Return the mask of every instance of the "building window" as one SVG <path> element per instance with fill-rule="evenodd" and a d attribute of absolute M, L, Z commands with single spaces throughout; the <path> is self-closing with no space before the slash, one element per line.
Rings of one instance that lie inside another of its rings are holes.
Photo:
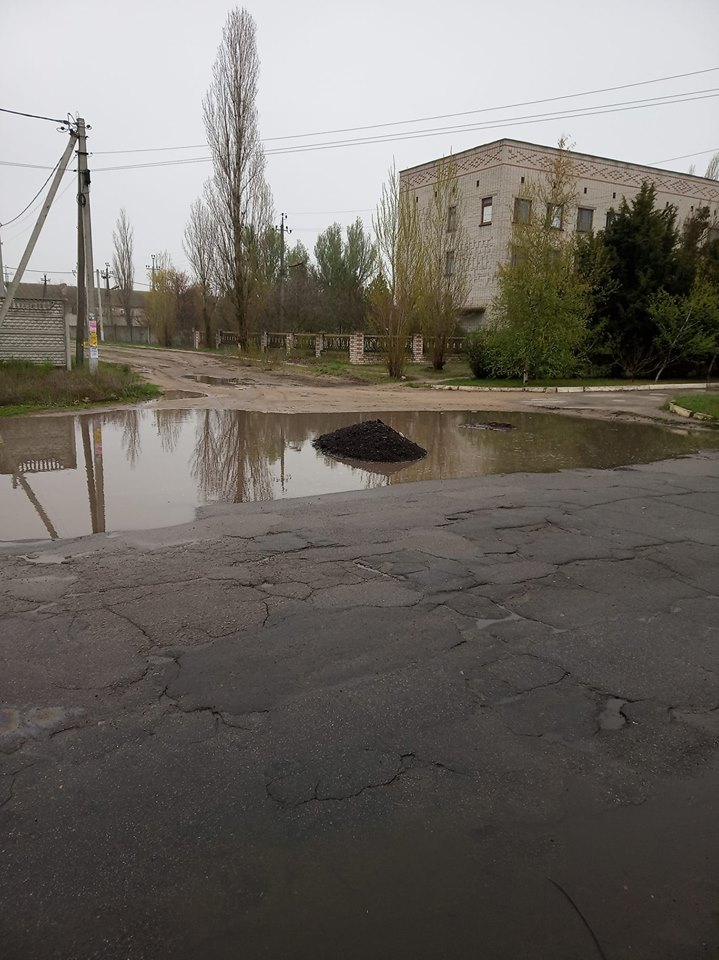
<path fill-rule="evenodd" d="M 563 217 L 563 206 L 555 204 L 547 204 L 547 218 L 549 226 L 553 229 L 562 229 Z"/>
<path fill-rule="evenodd" d="M 613 210 L 609 210 L 606 215 L 606 228 L 609 228 L 615 219 L 616 217 L 616 212 Z"/>
<path fill-rule="evenodd" d="M 450 277 L 454 275 L 455 268 L 454 255 L 454 251 L 447 251 L 446 255 L 445 266 L 445 276 Z"/>
<path fill-rule="evenodd" d="M 481 225 L 488 225 L 492 223 L 493 197 L 484 197 L 481 202 Z"/>
<path fill-rule="evenodd" d="M 514 209 L 514 223 L 521 224 L 528 224 L 531 220 L 531 200 L 524 198 L 515 198 Z"/>
<path fill-rule="evenodd" d="M 591 233 L 593 228 L 593 209 L 579 207 L 577 213 L 577 224 L 576 229 L 578 233 Z"/>
<path fill-rule="evenodd" d="M 584 187 L 583 190 L 584 195 L 588 194 L 587 193 L 587 187 Z"/>
<path fill-rule="evenodd" d="M 518 252 L 512 251 L 510 260 L 512 268 L 522 264 L 526 262 L 526 253 Z"/>
<path fill-rule="evenodd" d="M 455 232 L 457 228 L 457 206 L 450 206 L 448 209 L 448 221 L 447 228 L 448 232 Z"/>

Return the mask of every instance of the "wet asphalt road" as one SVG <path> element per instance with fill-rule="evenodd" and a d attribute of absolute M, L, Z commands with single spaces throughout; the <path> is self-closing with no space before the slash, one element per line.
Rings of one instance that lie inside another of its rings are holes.
<path fill-rule="evenodd" d="M 379 957 L 685 960 L 719 955 L 718 680 L 719 457 L 710 454 L 625 469 L 491 477 L 209 510 L 193 524 L 161 531 L 3 548 L 0 563 L 0 848 L 3 874 L 0 938 L 2 960 Z"/>

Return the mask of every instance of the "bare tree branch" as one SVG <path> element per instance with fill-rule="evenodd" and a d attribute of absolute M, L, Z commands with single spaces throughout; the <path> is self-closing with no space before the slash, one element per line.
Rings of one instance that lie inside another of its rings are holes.
<path fill-rule="evenodd" d="M 134 233 L 127 217 L 126 209 L 122 208 L 116 224 L 116 228 L 113 232 L 113 272 L 118 284 L 121 304 L 124 312 L 125 320 L 130 332 L 130 340 L 133 341 L 132 306 L 134 286 L 134 272 L 133 259 Z"/>

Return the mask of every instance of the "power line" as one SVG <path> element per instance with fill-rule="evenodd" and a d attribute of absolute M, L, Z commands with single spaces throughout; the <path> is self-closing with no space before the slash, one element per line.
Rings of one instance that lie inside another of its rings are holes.
<path fill-rule="evenodd" d="M 31 169 L 48 170 L 52 170 L 55 169 L 45 165 L 41 165 L 23 162 L 4 161 L 0 160 L 0 165 L 6 166 L 27 168 Z"/>
<path fill-rule="evenodd" d="M 289 212 L 287 216 L 299 216 L 310 215 L 314 216 L 327 215 L 333 215 L 357 213 L 361 213 L 374 212 L 374 208 L 352 208 L 354 209 L 340 210 L 303 211 L 301 212 Z"/>
<path fill-rule="evenodd" d="M 352 146 L 387 143 L 438 136 L 447 134 L 499 129 L 526 124 L 550 122 L 562 119 L 573 119 L 701 100 L 716 98 L 719 93 L 712 92 L 704 95 L 681 95 L 673 99 L 650 98 L 644 101 L 630 101 L 626 104 L 614 105 L 607 104 L 597 108 L 577 108 L 572 112 L 566 111 L 549 114 L 530 115 L 496 122 L 438 128 L 422 131 L 415 131 L 402 134 L 334 141 L 272 149 L 265 152 L 267 156 L 303 153 Z M 206 156 L 177 160 L 153 161 L 136 164 L 129 164 L 95 168 L 95 173 L 119 170 L 140 169 L 210 162 L 212 157 Z"/>
<path fill-rule="evenodd" d="M 67 120 L 58 119 L 14 110 L 0 107 L 0 112 L 31 118 L 38 119 L 60 124 L 65 124 Z"/>
<path fill-rule="evenodd" d="M 6 227 L 10 225 L 21 218 L 26 211 L 31 207 L 38 198 L 56 170 L 59 163 L 58 161 L 40 188 L 31 200 L 16 217 L 10 220 L 0 223 L 0 226 Z"/>
<path fill-rule="evenodd" d="M 691 77 L 718 71 L 719 66 L 701 70 L 608 87 L 545 98 L 440 115 L 428 116 L 405 120 L 400 120 L 367 125 L 282 136 L 263 138 L 263 143 L 355 132 L 440 120 L 502 110 L 531 106 L 628 89 L 666 81 Z M 197 144 L 152 148 L 140 148 L 113 150 L 94 151 L 95 155 L 112 155 L 147 152 L 160 152 L 177 150 L 200 149 L 209 145 L 205 142 Z"/>
<path fill-rule="evenodd" d="M 16 227 L 16 231 L 14 232 L 11 231 L 10 235 L 7 239 L 15 239 L 20 236 L 21 236 L 28 231 L 29 227 L 27 227 L 17 232 L 17 226 L 25 220 L 30 216 L 31 216 L 35 209 L 37 209 L 37 203 L 34 208 L 27 213 L 22 218 L 18 223 Z M 68 182 L 63 190 L 58 194 L 57 199 L 58 200 L 67 193 L 68 189 L 75 183 L 74 178 Z"/>
<path fill-rule="evenodd" d="M 719 88 L 709 88 L 703 91 L 692 91 L 685 94 L 674 94 L 640 100 L 573 108 L 567 110 L 541 114 L 532 114 L 495 121 L 484 121 L 478 124 L 466 124 L 366 137 L 274 148 L 266 151 L 267 156 L 308 152 L 369 144 L 378 144 L 438 136 L 447 134 L 499 129 L 526 124 L 550 122 L 560 120 L 588 117 L 715 98 L 719 95 Z M 181 159 L 95 167 L 94 172 L 101 172 L 206 163 L 212 161 L 210 156 Z M 51 168 L 35 164 L 0 160 L 0 165 L 47 170 Z"/>
<path fill-rule="evenodd" d="M 286 153 L 304 152 L 322 148 L 369 143 L 381 143 L 415 139 L 451 133 L 458 133 L 497 129 L 529 123 L 549 122 L 560 119 L 571 119 L 646 108 L 713 98 L 719 95 L 719 88 L 710 88 L 704 91 L 692 91 L 691 93 L 636 101 L 628 101 L 618 104 L 604 104 L 589 108 L 575 108 L 565 111 L 556 111 L 546 114 L 533 114 L 496 121 L 434 128 L 395 135 L 391 134 L 368 138 L 357 138 L 341 141 L 329 141 L 293 147 L 277 148 L 266 151 L 266 155 L 280 155 Z"/>
<path fill-rule="evenodd" d="M 710 149 L 664 159 L 662 160 L 655 161 L 650 165 L 656 165 L 662 163 L 666 163 L 684 159 L 696 157 L 715 153 L 719 151 L 719 147 L 715 147 Z"/>
<path fill-rule="evenodd" d="M 583 92 L 540 99 L 447 114 L 356 127 L 279 137 L 267 138 L 267 141 L 304 138 L 314 136 L 322 136 L 337 133 L 356 132 L 370 129 L 447 119 L 492 111 L 514 109 L 520 107 L 537 105 L 625 89 L 712 72 L 719 71 L 719 66 L 703 70 L 682 74 L 587 91 Z"/>

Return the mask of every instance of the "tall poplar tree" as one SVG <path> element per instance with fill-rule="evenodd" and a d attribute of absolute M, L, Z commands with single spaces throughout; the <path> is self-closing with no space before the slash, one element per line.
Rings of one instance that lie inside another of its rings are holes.
<path fill-rule="evenodd" d="M 273 215 L 272 195 L 265 179 L 265 155 L 259 135 L 257 101 L 260 65 L 257 52 L 255 22 L 247 10 L 236 8 L 228 16 L 214 66 L 212 82 L 203 102 L 204 122 L 213 162 L 213 175 L 207 186 L 205 199 L 216 227 L 218 280 L 223 291 L 230 299 L 241 349 L 247 347 L 252 302 L 258 285 L 256 266 L 259 258 L 258 247 L 272 223 Z"/>

